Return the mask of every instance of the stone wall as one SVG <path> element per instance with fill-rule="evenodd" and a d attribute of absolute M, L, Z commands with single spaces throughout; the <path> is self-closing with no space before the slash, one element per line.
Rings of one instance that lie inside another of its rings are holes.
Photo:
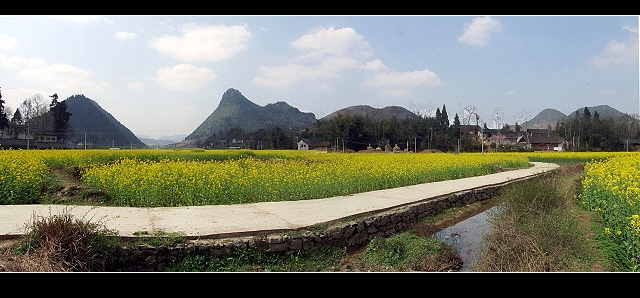
<path fill-rule="evenodd" d="M 518 180 L 513 180 L 508 182 L 460 192 L 427 199 L 423 201 L 352 219 L 345 219 L 330 225 L 319 225 L 305 229 L 276 234 L 228 239 L 206 240 L 188 240 L 184 243 L 172 245 L 161 245 L 156 247 L 149 245 L 140 245 L 125 247 L 120 247 L 109 262 L 108 271 L 144 272 L 153 271 L 164 271 L 166 267 L 190 254 L 206 256 L 223 256 L 233 249 L 256 249 L 265 251 L 287 253 L 302 250 L 309 250 L 327 245 L 343 247 L 349 250 L 360 247 L 376 237 L 386 237 L 393 234 L 406 231 L 421 218 L 436 215 L 449 208 L 463 206 L 497 196 L 501 187 Z"/>

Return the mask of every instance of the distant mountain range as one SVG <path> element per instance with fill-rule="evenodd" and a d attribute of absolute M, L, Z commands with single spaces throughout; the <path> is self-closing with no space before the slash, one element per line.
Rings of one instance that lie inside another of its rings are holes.
<path fill-rule="evenodd" d="M 160 147 L 177 143 L 183 141 L 187 135 L 182 134 L 184 135 L 164 136 L 157 138 L 153 138 L 149 136 L 143 135 L 136 135 L 140 140 L 148 146 L 153 147 Z"/>
<path fill-rule="evenodd" d="M 549 127 L 554 128 L 557 123 L 561 121 L 565 121 L 573 119 L 576 115 L 576 111 L 581 117 L 584 113 L 584 106 L 567 115 L 555 109 L 549 108 L 543 110 L 530 120 L 522 123 L 520 125 L 523 130 L 528 129 L 545 129 Z M 589 111 L 592 117 L 597 112 L 601 119 L 617 119 L 621 117 L 632 117 L 619 111 L 618 110 L 607 105 L 600 105 L 598 106 L 586 107 Z"/>
<path fill-rule="evenodd" d="M 343 108 L 320 119 L 316 119 L 315 114 L 302 112 L 284 102 L 279 102 L 260 106 L 245 98 L 237 89 L 229 88 L 223 95 L 217 108 L 190 135 L 179 135 L 162 137 L 156 139 L 142 135 L 136 136 L 96 102 L 82 95 L 74 95 L 66 99 L 67 111 L 71 113 L 70 122 L 70 132 L 67 136 L 67 140 L 79 146 L 85 142 L 94 147 L 109 147 L 140 148 L 157 146 L 166 147 L 176 144 L 186 145 L 199 138 L 223 134 L 234 128 L 239 128 L 248 133 L 252 133 L 262 129 L 267 130 L 278 127 L 289 133 L 295 133 L 310 126 L 319 120 L 329 120 L 340 114 L 367 116 L 376 120 L 387 119 L 393 117 L 400 119 L 419 116 L 403 107 L 395 106 L 376 108 L 366 105 L 359 105 Z M 584 106 L 567 115 L 553 108 L 545 109 L 526 122 L 519 124 L 522 129 L 555 127 L 556 123 L 574 118 L 577 111 L 582 116 Z M 632 117 L 607 105 L 587 107 L 593 116 L 596 111 L 601 119 L 625 117 Z"/>

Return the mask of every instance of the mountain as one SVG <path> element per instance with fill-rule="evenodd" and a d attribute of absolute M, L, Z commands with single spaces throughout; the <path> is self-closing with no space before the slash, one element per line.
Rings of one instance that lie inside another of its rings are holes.
<path fill-rule="evenodd" d="M 150 147 L 160 147 L 176 143 L 180 141 L 177 141 L 171 140 L 164 137 L 156 139 L 149 136 L 141 135 L 136 135 L 137 138 L 147 146 Z"/>
<path fill-rule="evenodd" d="M 146 135 L 140 135 L 136 134 L 136 137 L 142 141 L 142 142 L 148 146 L 153 147 L 162 147 L 168 145 L 175 144 L 184 140 L 186 136 L 185 134 L 180 135 L 164 136 L 158 138 L 154 138 Z"/>
<path fill-rule="evenodd" d="M 69 132 L 67 138 L 72 144 L 84 144 L 85 138 L 87 145 L 93 147 L 105 147 L 142 148 L 147 147 L 132 132 L 109 113 L 100 106 L 97 102 L 82 95 L 73 95 L 65 100 L 67 107 L 67 112 L 72 113 L 69 122 Z"/>
<path fill-rule="evenodd" d="M 554 127 L 558 121 L 564 120 L 567 116 L 565 114 L 555 109 L 547 108 L 540 112 L 533 118 L 521 124 L 519 124 L 523 130 L 530 129 L 545 129 L 549 127 L 549 126 Z"/>
<path fill-rule="evenodd" d="M 596 111 L 601 119 L 612 119 L 610 118 L 616 119 L 627 114 L 618 111 L 618 110 L 607 105 L 600 105 L 598 106 L 587 107 L 592 117 Z M 575 118 L 577 111 L 580 116 L 583 116 L 584 112 L 584 107 L 578 109 L 571 113 L 566 116 L 570 119 Z"/>
<path fill-rule="evenodd" d="M 344 114 L 354 115 L 358 115 L 363 117 L 367 117 L 367 116 L 376 121 L 388 119 L 394 117 L 394 116 L 401 120 L 407 118 L 418 118 L 419 116 L 412 112 L 402 107 L 396 106 L 389 106 L 382 108 L 374 108 L 370 106 L 366 105 L 357 105 L 341 109 L 326 116 L 319 120 L 329 120 L 335 117 L 339 114 L 346 115 Z"/>
<path fill-rule="evenodd" d="M 564 121 L 574 119 L 577 111 L 579 116 L 583 116 L 584 112 L 584 107 L 576 110 L 568 115 L 554 109 L 548 108 L 542 111 L 530 120 L 520 124 L 523 130 L 530 129 L 547 129 L 550 125 L 553 129 L 559 121 Z M 597 112 L 599 115 L 600 119 L 618 119 L 621 117 L 632 117 L 619 111 L 618 110 L 607 105 L 600 105 L 598 106 L 586 107 L 589 111 L 592 117 Z"/>
<path fill-rule="evenodd" d="M 239 128 L 246 133 L 252 133 L 262 129 L 268 130 L 273 128 L 278 127 L 285 131 L 298 131 L 306 128 L 316 122 L 315 114 L 311 113 L 304 113 L 284 102 L 280 102 L 269 104 L 263 107 L 252 102 L 245 97 L 237 89 L 229 88 L 223 95 L 217 108 L 190 134 L 184 140 L 193 140 L 204 137 L 223 134 L 234 128 Z"/>
<path fill-rule="evenodd" d="M 159 140 L 164 141 L 164 140 L 176 142 L 179 142 L 185 139 L 187 135 L 185 134 L 178 134 L 180 135 L 176 135 L 162 136 L 156 139 Z"/>

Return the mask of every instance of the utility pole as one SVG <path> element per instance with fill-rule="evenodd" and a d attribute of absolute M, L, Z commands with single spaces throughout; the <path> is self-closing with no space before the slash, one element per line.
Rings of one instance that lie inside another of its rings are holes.
<path fill-rule="evenodd" d="M 87 140 L 86 137 L 86 131 L 84 134 L 84 149 L 85 151 L 87 146 L 86 145 Z"/>

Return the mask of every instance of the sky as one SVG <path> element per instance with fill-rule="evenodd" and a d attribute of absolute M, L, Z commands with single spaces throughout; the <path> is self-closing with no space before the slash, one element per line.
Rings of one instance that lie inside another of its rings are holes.
<path fill-rule="evenodd" d="M 225 91 L 230 88 L 238 90 L 249 100 L 261 106 L 283 101 L 303 112 L 313 113 L 318 119 L 348 106 L 367 105 L 377 108 L 400 106 L 420 115 L 433 116 L 436 110 L 445 108 L 452 123 L 455 113 L 464 123 L 472 110 L 490 128 L 527 121 L 548 107 L 566 114 L 588 106 L 608 105 L 626 114 L 640 114 L 638 42 L 638 15 L 575 16 L 515 15 L 476 16 L 472 15 L 397 15 L 301 15 L 297 16 L 249 15 L 0 15 L 0 91 L 11 116 L 24 100 L 39 95 L 49 104 L 54 93 L 62 100 L 79 93 L 95 101 L 136 135 L 155 138 L 190 134 L 216 109 Z"/>

